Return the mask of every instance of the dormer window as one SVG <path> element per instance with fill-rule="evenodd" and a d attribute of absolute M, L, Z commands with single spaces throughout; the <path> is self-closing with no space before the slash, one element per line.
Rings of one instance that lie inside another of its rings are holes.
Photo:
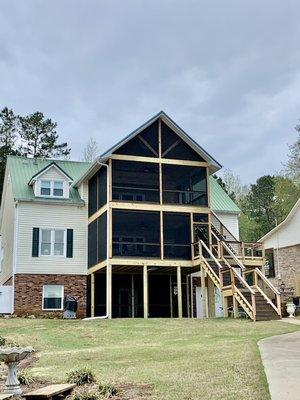
<path fill-rule="evenodd" d="M 64 183 L 63 181 L 51 180 L 41 180 L 41 184 L 40 189 L 41 187 L 40 194 L 42 196 L 63 197 L 64 197 Z"/>

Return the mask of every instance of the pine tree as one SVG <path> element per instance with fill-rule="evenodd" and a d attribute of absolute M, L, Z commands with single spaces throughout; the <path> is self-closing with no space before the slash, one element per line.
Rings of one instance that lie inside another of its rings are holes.
<path fill-rule="evenodd" d="M 288 177 L 294 181 L 297 185 L 300 185 L 300 124 L 297 124 L 295 128 L 295 129 L 298 133 L 298 137 L 296 141 L 293 145 L 289 146 L 290 152 L 288 155 L 288 160 L 286 164 L 285 165 L 286 173 L 287 177 Z"/>
<path fill-rule="evenodd" d="M 64 143 L 58 144 L 58 135 L 56 131 L 57 124 L 48 118 L 46 120 L 42 112 L 36 112 L 25 117 L 20 117 L 20 123 L 19 132 L 22 143 L 21 148 L 21 154 L 36 157 L 52 158 L 61 157 L 65 157 L 69 155 L 71 150 L 66 142 Z"/>

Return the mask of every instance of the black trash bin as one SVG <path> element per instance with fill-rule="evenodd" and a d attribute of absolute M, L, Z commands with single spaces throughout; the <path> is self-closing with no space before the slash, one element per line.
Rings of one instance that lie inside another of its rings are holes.
<path fill-rule="evenodd" d="M 64 318 L 71 319 L 72 319 L 76 318 L 76 314 L 78 306 L 78 302 L 77 301 L 73 296 L 67 295 L 64 299 Z"/>

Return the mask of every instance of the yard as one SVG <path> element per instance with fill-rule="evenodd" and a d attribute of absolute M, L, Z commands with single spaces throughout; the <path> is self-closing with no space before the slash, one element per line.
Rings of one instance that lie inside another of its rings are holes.
<path fill-rule="evenodd" d="M 153 384 L 152 399 L 195 399 L 199 400 L 214 399 L 238 400 L 247 399 L 269 399 L 268 389 L 256 341 L 264 337 L 295 331 L 299 327 L 277 321 L 254 323 L 244 320 L 184 320 L 152 319 L 148 320 L 128 319 L 88 321 L 77 321 L 26 319 L 0 319 L 0 335 L 18 342 L 23 345 L 32 345 L 38 352 L 38 361 L 31 367 L 34 375 L 58 382 L 64 381 L 67 372 L 74 368 L 87 365 L 93 368 L 99 380 L 104 383 L 116 383 Z"/>

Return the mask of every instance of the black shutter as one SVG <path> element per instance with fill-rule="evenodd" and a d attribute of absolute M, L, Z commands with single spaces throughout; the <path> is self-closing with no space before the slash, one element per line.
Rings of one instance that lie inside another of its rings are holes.
<path fill-rule="evenodd" d="M 73 256 L 73 229 L 67 229 L 67 258 L 72 258 Z"/>
<path fill-rule="evenodd" d="M 38 257 L 39 255 L 39 228 L 33 228 L 32 245 L 32 257 Z"/>

